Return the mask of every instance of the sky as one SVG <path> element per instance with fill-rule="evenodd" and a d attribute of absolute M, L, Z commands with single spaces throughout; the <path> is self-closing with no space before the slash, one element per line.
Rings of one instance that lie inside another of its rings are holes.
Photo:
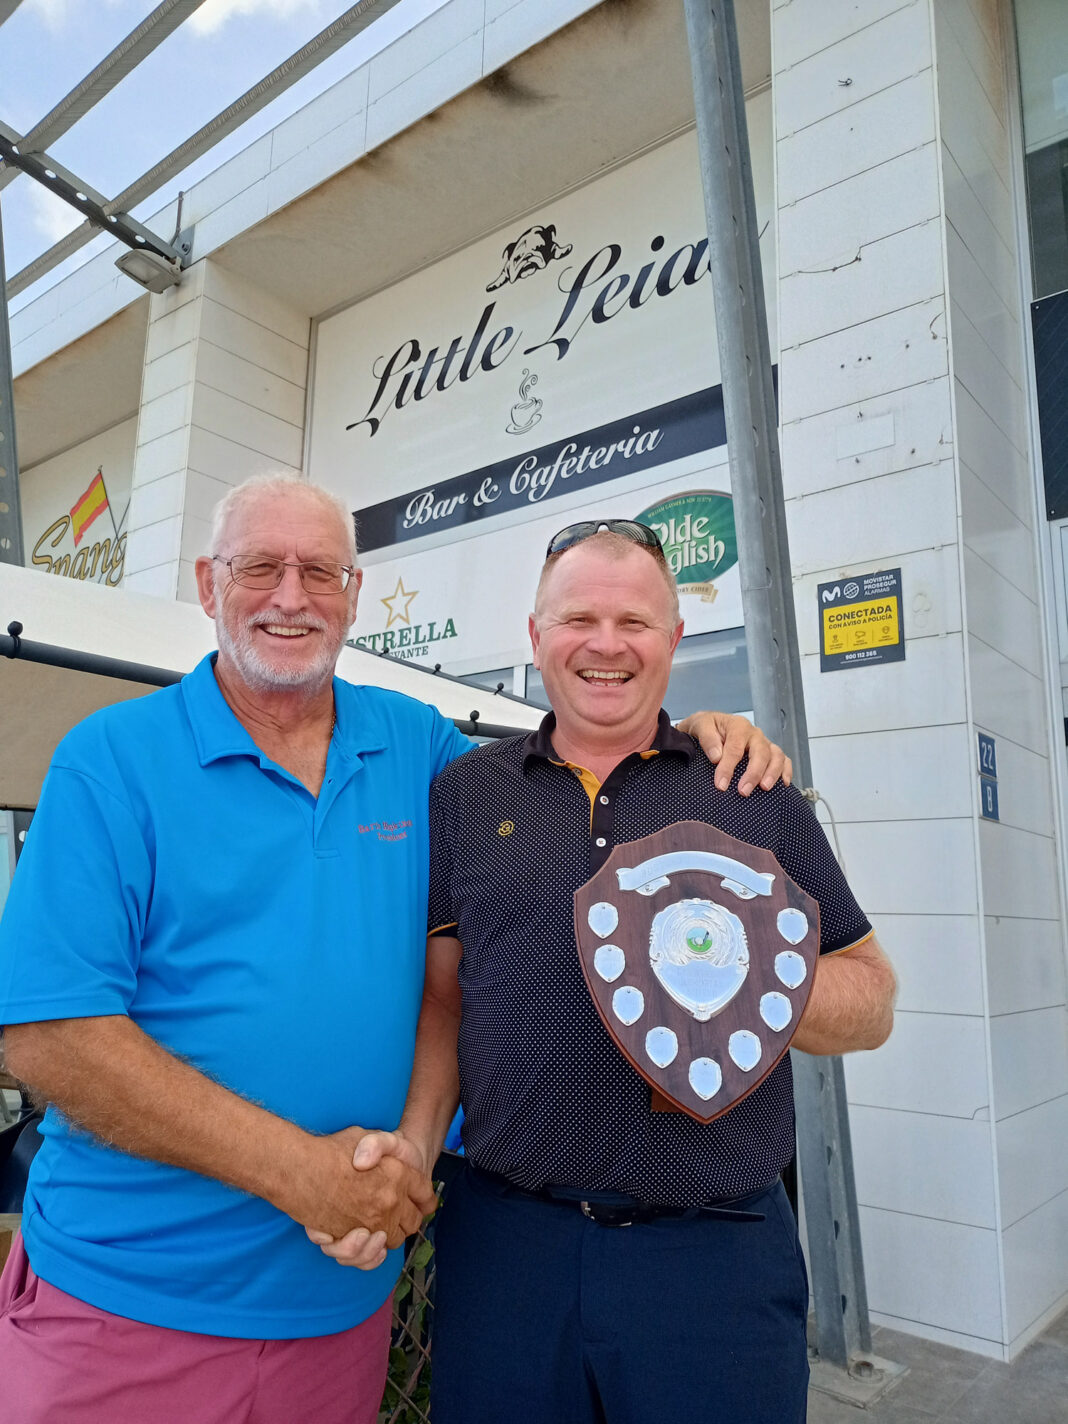
<path fill-rule="evenodd" d="M 207 0 L 192 16 L 49 150 L 58 161 L 110 199 L 347 10 L 353 0 Z M 24 0 L 0 30 L 0 120 L 23 134 L 38 121 L 155 8 L 159 0 Z M 142 220 L 231 157 L 441 6 L 444 0 L 403 0 L 134 211 Z M 0 192 L 6 270 L 9 279 L 81 221 L 80 214 L 24 174 Z M 10 302 L 14 312 L 112 241 L 102 236 Z"/>

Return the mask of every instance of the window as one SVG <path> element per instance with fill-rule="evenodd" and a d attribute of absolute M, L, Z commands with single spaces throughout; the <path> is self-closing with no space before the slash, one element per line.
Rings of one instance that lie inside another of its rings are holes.
<path fill-rule="evenodd" d="M 1068 409 L 1064 398 L 1068 375 L 1068 9 L 1062 0 L 1017 0 L 1015 5 L 1025 150 L 1027 201 L 1034 290 L 1031 317 L 1047 520 L 1058 521 L 1068 518 Z"/>
<path fill-rule="evenodd" d="M 2 912 L 10 884 L 10 879 L 15 860 L 15 833 L 13 813 L 0 811 L 0 912 Z"/>
<path fill-rule="evenodd" d="M 1027 188 L 1035 298 L 1039 298 L 1068 289 L 1068 10 L 1062 0 L 1017 0 L 1015 5 L 1026 158 Z"/>
<path fill-rule="evenodd" d="M 712 708 L 728 712 L 748 712 L 752 706 L 744 628 L 737 628 L 684 637 L 676 651 L 665 702 L 668 713 L 674 721 L 700 709 Z"/>

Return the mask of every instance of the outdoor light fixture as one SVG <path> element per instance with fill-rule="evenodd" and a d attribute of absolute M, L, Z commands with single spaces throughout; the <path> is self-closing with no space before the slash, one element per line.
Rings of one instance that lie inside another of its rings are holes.
<path fill-rule="evenodd" d="M 115 264 L 122 272 L 152 293 L 161 294 L 180 283 L 182 268 L 178 261 L 165 258 L 150 251 L 129 249 L 117 258 Z"/>
<path fill-rule="evenodd" d="M 192 252 L 192 228 L 178 233 L 169 243 L 124 211 L 116 211 L 120 202 L 113 203 L 45 152 L 22 152 L 23 136 L 0 121 L 0 162 L 25 173 L 79 212 L 87 221 L 74 232 L 105 232 L 119 238 L 131 250 L 115 262 L 117 267 L 149 291 L 159 294 L 180 283 L 182 267 Z M 23 288 L 18 279 L 28 277 L 35 264 L 31 265 L 6 284 L 8 295 Z M 182 197 L 179 193 L 178 215 L 180 223 Z M 58 245 L 48 251 L 54 255 L 58 250 Z"/>

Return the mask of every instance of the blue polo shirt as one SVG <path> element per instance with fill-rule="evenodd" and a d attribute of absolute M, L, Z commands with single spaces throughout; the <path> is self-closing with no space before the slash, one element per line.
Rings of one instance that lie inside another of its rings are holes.
<path fill-rule="evenodd" d="M 397 1125 L 405 1098 L 422 989 L 428 868 L 428 787 L 434 775 L 471 744 L 434 709 L 398 694 L 334 680 L 337 719 L 319 798 L 260 751 L 224 701 L 208 657 L 178 686 L 98 712 L 74 729 L 56 750 L 0 925 L 0 1023 L 126 1014 L 161 1044 L 231 1089 L 314 1132 Z M 30 1261 L 40 1277 L 82 1300 L 122 1316 L 173 1328 L 248 1338 L 297 1338 L 338 1332 L 368 1318 L 391 1293 L 400 1253 L 372 1273 L 338 1267 L 307 1240 L 303 1228 L 262 1200 L 187 1171 L 138 1159 L 98 1142 L 49 1109 L 26 1195 L 23 1231 Z"/>

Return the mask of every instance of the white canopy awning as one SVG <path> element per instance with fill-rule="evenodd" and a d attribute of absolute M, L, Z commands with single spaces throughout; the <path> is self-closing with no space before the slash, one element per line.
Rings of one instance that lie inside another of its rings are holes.
<path fill-rule="evenodd" d="M 97 708 L 153 691 L 152 669 L 182 675 L 215 646 L 214 625 L 197 606 L 104 587 L 0 563 L 0 633 L 4 650 L 12 651 L 11 639 L 3 635 L 14 620 L 23 625 L 20 638 L 64 662 L 98 658 L 130 665 L 128 678 L 35 661 L 28 657 L 0 657 L 0 808 L 33 808 L 37 803 L 41 782 L 56 744 L 73 725 Z M 457 722 L 467 722 L 475 712 L 480 726 L 521 730 L 538 726 L 542 711 L 519 699 L 472 686 L 404 662 L 345 647 L 338 662 L 338 673 L 348 681 L 387 687 L 426 702 Z"/>

